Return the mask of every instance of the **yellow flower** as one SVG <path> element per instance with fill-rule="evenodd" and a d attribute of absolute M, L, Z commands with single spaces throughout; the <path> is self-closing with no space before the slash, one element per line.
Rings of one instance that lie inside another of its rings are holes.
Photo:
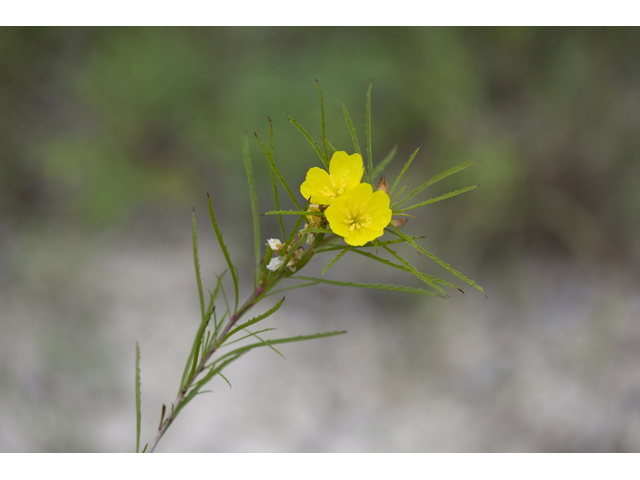
<path fill-rule="evenodd" d="M 381 236 L 391 219 L 392 212 L 389 207 L 390 201 L 389 196 L 382 191 L 373 192 L 370 184 L 362 183 L 338 198 L 325 210 L 325 216 L 329 223 L 331 230 L 336 234 L 344 237 L 347 244 L 354 246 L 360 246 Z"/>
<path fill-rule="evenodd" d="M 338 151 L 333 154 L 330 162 L 329 173 L 322 169 L 317 167 L 312 167 L 308 172 L 305 180 L 301 185 L 300 190 L 305 199 L 310 200 L 312 204 L 323 205 L 330 205 L 339 197 L 346 192 L 351 190 L 359 185 L 364 172 L 362 157 L 358 154 L 349 155 L 343 151 Z"/>

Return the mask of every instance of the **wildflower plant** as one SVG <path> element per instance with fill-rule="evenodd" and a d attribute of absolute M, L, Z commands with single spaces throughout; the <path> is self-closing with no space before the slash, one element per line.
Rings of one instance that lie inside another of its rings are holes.
<path fill-rule="evenodd" d="M 409 293 L 431 296 L 449 297 L 444 288 L 462 289 L 446 280 L 421 272 L 395 250 L 397 244 L 406 243 L 435 262 L 461 280 L 485 294 L 482 288 L 420 245 L 420 237 L 406 235 L 402 230 L 412 210 L 453 197 L 476 188 L 471 186 L 412 204 L 410 200 L 434 184 L 473 165 L 477 161 L 471 161 L 442 172 L 405 194 L 406 186 L 400 186 L 419 149 L 413 152 L 390 188 L 383 174 L 385 167 L 394 159 L 396 147 L 374 167 L 371 145 L 371 84 L 366 95 L 365 131 L 367 163 L 365 168 L 356 132 L 347 109 L 343 102 L 343 112 L 352 140 L 355 154 L 336 150 L 327 138 L 322 91 L 318 82 L 321 116 L 322 148 L 297 121 L 287 114 L 290 122 L 305 136 L 321 161 L 322 168 L 312 165 L 299 188 L 300 195 L 296 195 L 277 167 L 274 156 L 272 122 L 269 117 L 269 137 L 268 146 L 255 134 L 256 139 L 269 164 L 275 209 L 262 214 L 277 218 L 281 238 L 261 239 L 259 221 L 260 217 L 248 139 L 245 135 L 243 147 L 244 164 L 248 180 L 252 210 L 255 264 L 252 294 L 240 305 L 238 290 L 238 273 L 225 243 L 209 196 L 208 207 L 213 228 L 228 267 L 217 279 L 212 289 L 205 294 L 201 279 L 196 231 L 195 210 L 192 219 L 193 253 L 201 316 L 200 322 L 180 380 L 176 399 L 168 406 L 162 405 L 159 426 L 152 440 L 144 446 L 142 452 L 153 452 L 160 440 L 185 406 L 193 400 L 214 377 L 219 376 L 229 383 L 223 372 L 227 366 L 255 348 L 268 347 L 278 353 L 276 345 L 339 335 L 346 331 L 337 331 L 284 338 L 266 339 L 261 336 L 275 328 L 253 329 L 280 309 L 285 299 L 281 298 L 270 308 L 249 319 L 244 319 L 247 313 L 268 297 L 290 290 L 321 284 Z M 324 278 L 325 273 L 347 254 L 355 254 L 414 276 L 424 283 L 426 288 L 340 281 Z M 136 452 L 140 451 L 141 416 L 140 351 L 136 345 L 136 413 L 137 423 Z M 326 265 L 319 277 L 301 276 L 300 271 L 311 261 L 328 253 L 337 253 Z M 284 189 L 295 209 L 282 209 L 279 188 Z M 287 234 L 284 218 L 290 216 L 298 218 Z M 224 286 L 230 274 L 234 294 L 230 299 Z M 379 256 L 382 251 L 387 252 L 395 261 Z M 282 281 L 289 283 L 277 290 Z"/>

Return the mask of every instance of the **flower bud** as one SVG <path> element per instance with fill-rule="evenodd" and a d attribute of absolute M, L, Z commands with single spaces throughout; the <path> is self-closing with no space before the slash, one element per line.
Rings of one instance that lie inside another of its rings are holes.
<path fill-rule="evenodd" d="M 398 228 L 404 226 L 407 222 L 408 219 L 406 218 L 402 218 L 400 219 L 392 219 L 390 223 L 395 227 Z"/>
<path fill-rule="evenodd" d="M 381 176 L 379 181 L 377 185 L 377 191 L 382 191 L 386 194 L 388 195 L 388 184 L 386 180 L 386 179 L 385 175 Z"/>
<path fill-rule="evenodd" d="M 280 240 L 275 238 L 267 239 L 267 243 L 271 250 L 277 254 L 283 247 L 283 245 Z"/>

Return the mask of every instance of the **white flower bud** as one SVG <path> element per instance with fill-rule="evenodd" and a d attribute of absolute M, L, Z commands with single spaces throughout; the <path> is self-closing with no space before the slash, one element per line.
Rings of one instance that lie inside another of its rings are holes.
<path fill-rule="evenodd" d="M 275 238 L 272 238 L 267 240 L 268 245 L 275 253 L 279 253 L 280 251 L 283 247 L 283 245 L 280 240 Z"/>
<path fill-rule="evenodd" d="M 270 263 L 267 265 L 267 269 L 271 271 L 277 271 L 282 265 L 284 260 L 283 258 L 278 256 L 271 259 Z"/>

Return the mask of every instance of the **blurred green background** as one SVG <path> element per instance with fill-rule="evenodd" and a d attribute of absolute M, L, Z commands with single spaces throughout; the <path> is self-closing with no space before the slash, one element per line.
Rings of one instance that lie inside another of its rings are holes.
<path fill-rule="evenodd" d="M 316 445 L 308 428 L 305 441 L 242 443 L 247 435 L 238 434 L 237 450 L 350 451 L 639 450 L 640 397 L 634 339 L 639 340 L 637 295 L 640 252 L 640 134 L 640 29 L 623 28 L 1 28 L 0 33 L 0 323 L 3 332 L 0 411 L 1 451 L 125 450 L 129 449 L 132 358 L 128 358 L 134 338 L 148 345 L 162 337 L 146 316 L 160 315 L 154 300 L 175 298 L 176 311 L 198 305 L 192 278 L 151 288 L 154 279 L 170 277 L 181 268 L 189 275 L 190 209 L 197 207 L 202 247 L 212 251 L 210 260 L 223 270 L 206 217 L 206 192 L 210 193 L 242 273 L 251 269 L 250 205 L 241 154 L 243 134 L 249 133 L 261 206 L 272 209 L 267 164 L 252 134 L 267 138 L 267 115 L 274 121 L 276 161 L 295 191 L 318 158 L 300 133 L 287 121 L 287 111 L 318 140 L 320 128 L 316 78 L 324 90 L 328 137 L 338 149 L 353 150 L 340 103 L 346 103 L 364 146 L 364 101 L 369 82 L 375 78 L 372 99 L 374 163 L 398 145 L 398 156 L 387 172 L 392 180 L 415 148 L 421 147 L 407 180 L 411 187 L 454 165 L 479 158 L 483 162 L 433 187 L 426 198 L 479 182 L 477 190 L 424 209 L 406 227 L 409 233 L 427 236 L 427 248 L 485 287 L 489 300 L 473 293 L 444 303 L 394 296 L 352 297 L 349 312 L 363 309 L 356 302 L 377 301 L 384 318 L 407 323 L 421 311 L 431 319 L 424 337 L 436 338 L 439 318 L 467 316 L 474 326 L 474 309 L 497 309 L 486 315 L 485 332 L 469 339 L 489 346 L 507 330 L 515 341 L 534 342 L 529 331 L 557 317 L 573 319 L 550 337 L 564 341 L 584 334 L 589 341 L 580 355 L 611 367 L 596 379 L 619 375 L 621 393 L 612 401 L 602 384 L 551 363 L 540 372 L 563 371 L 595 399 L 591 407 L 578 395 L 584 418 L 602 417 L 605 424 L 589 427 L 579 418 L 574 429 L 553 434 L 538 425 L 558 426 L 553 415 L 531 420 L 531 404 L 504 399 L 515 419 L 498 439 L 462 430 L 445 441 L 398 441 L 391 433 L 374 445 L 363 441 L 335 442 L 335 434 Z M 539 346 L 565 352 L 581 373 L 585 362 L 570 356 L 579 345 L 562 343 L 554 346 L 541 337 Z M 492 402 L 501 382 L 462 394 Z M 436 374 L 451 378 L 446 357 L 436 355 L 427 362 Z M 114 419 L 86 435 L 91 419 L 111 408 Z M 512 376 L 531 362 L 500 353 Z M 396 346 L 414 364 L 424 345 Z M 445 382 L 442 401 L 460 401 L 459 391 Z M 196 442 L 187 447 L 176 438 L 171 449 L 224 448 Z M 131 311 L 139 311 L 116 334 L 107 325 L 117 317 L 120 325 Z M 470 422 L 482 416 L 473 401 L 463 409 Z M 460 418 L 443 420 L 442 431 L 450 433 Z M 383 281 L 405 281 L 387 272 L 374 272 Z M 477 379 L 477 359 L 469 358 L 469 377 Z M 275 224 L 262 220 L 266 235 L 276 235 Z M 139 279 L 126 268 L 155 272 Z M 606 420 L 612 410 L 621 415 L 613 427 Z M 115 351 L 123 354 L 122 365 L 110 363 Z M 154 409 L 171 396 L 167 392 L 149 407 Z M 441 274 L 422 259 L 419 268 Z M 438 333 L 452 342 L 458 332 Z M 147 304 L 135 296 L 148 291 Z M 168 318 L 167 333 L 177 328 Z M 305 374 L 314 377 L 313 363 Z"/>

